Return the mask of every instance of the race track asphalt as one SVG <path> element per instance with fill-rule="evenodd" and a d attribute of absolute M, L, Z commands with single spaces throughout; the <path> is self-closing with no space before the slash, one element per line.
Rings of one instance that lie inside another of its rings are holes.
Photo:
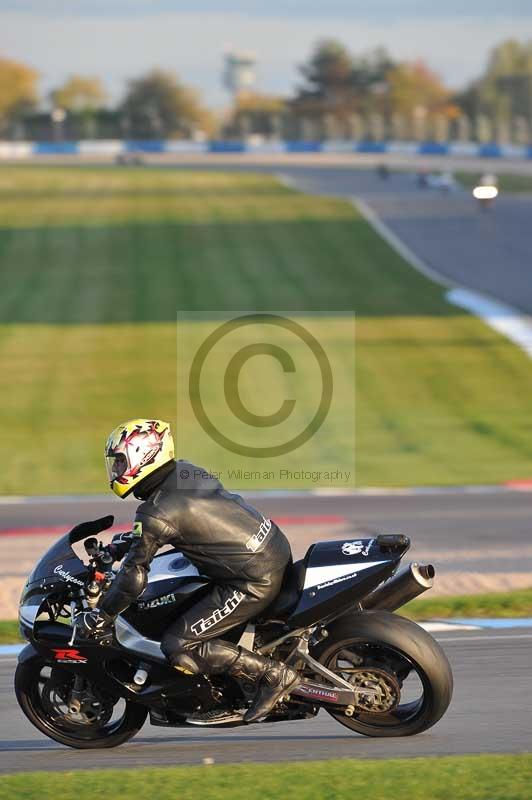
<path fill-rule="evenodd" d="M 304 169 L 289 168 L 281 170 L 300 188 L 311 193 L 362 198 L 395 235 L 429 267 L 450 282 L 487 294 L 527 313 L 532 313 L 532 284 L 529 268 L 532 263 L 532 239 L 529 226 L 532 210 L 532 194 L 510 194 L 502 192 L 492 209 L 483 212 L 468 190 L 459 187 L 449 193 L 430 189 L 419 190 L 413 172 L 392 172 L 388 180 L 379 179 L 375 172 L 334 168 L 320 169 L 308 167 Z"/>
<path fill-rule="evenodd" d="M 418 189 L 415 171 L 422 167 L 437 170 L 462 169 L 500 173 L 520 171 L 529 175 L 532 167 L 529 162 L 468 160 L 423 159 L 399 161 L 400 170 L 395 169 L 394 160 L 387 159 L 392 171 L 388 180 L 379 179 L 375 167 L 379 159 L 349 160 L 344 156 L 341 160 L 291 159 L 250 162 L 244 158 L 188 160 L 176 164 L 171 161 L 153 161 L 169 168 L 227 171 L 234 170 L 272 173 L 288 179 L 293 186 L 309 193 L 362 199 L 398 238 L 423 262 L 446 281 L 490 296 L 527 313 L 532 313 L 532 282 L 529 269 L 532 264 L 532 236 L 530 232 L 530 219 L 532 211 L 532 193 L 515 194 L 502 192 L 491 210 L 482 211 L 469 191 L 459 186 L 449 193 L 433 189 Z"/>
<path fill-rule="evenodd" d="M 435 564 L 437 574 L 436 587 L 441 593 L 452 593 L 514 588 L 529 585 L 532 572 L 532 538 L 530 532 L 532 513 L 532 492 L 503 491 L 495 488 L 478 493 L 457 492 L 402 494 L 368 494 L 328 496 L 307 495 L 279 497 L 263 495 L 246 495 L 265 515 L 279 521 L 288 534 L 296 558 L 302 557 L 310 544 L 316 540 L 355 538 L 368 532 L 403 532 L 412 539 L 412 549 L 406 558 Z M 48 548 L 56 535 L 2 536 L 3 530 L 57 526 L 67 532 L 75 523 L 115 513 L 115 526 L 129 527 L 134 514 L 136 502 L 120 501 L 110 496 L 72 500 L 48 498 L 29 502 L 14 502 L 0 505 L 0 578 L 15 577 L 22 581 L 31 570 L 38 555 Z"/>
<path fill-rule="evenodd" d="M 154 728 L 147 723 L 135 739 L 118 749 L 84 752 L 68 749 L 47 739 L 32 727 L 18 708 L 12 690 L 12 676 L 16 661 L 11 658 L 0 658 L 0 716 L 2 723 L 0 746 L 0 773 L 24 771 L 193 764 L 201 764 L 204 758 L 213 759 L 217 763 L 267 762 L 338 758 L 380 758 L 471 753 L 500 753 L 532 751 L 530 668 L 532 661 L 532 629 L 515 629 L 503 632 L 483 631 L 442 634 L 438 637 L 450 660 L 455 678 L 455 694 L 448 712 L 434 728 L 418 736 L 399 739 L 371 739 L 350 733 L 321 710 L 317 718 L 308 721 L 255 725 L 245 729 L 205 730 Z"/>

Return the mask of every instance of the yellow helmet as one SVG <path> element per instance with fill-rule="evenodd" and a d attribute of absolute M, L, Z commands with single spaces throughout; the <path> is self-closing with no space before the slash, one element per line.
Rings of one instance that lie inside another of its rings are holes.
<path fill-rule="evenodd" d="M 114 429 L 108 438 L 105 451 L 107 471 L 111 488 L 119 498 L 124 498 L 147 476 L 174 459 L 174 444 L 169 424 L 160 420 L 135 419 L 123 423 Z"/>

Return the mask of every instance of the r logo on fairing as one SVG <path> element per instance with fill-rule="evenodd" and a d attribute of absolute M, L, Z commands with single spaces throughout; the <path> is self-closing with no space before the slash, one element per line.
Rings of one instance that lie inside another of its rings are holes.
<path fill-rule="evenodd" d="M 79 650 L 75 649 L 57 648 L 52 648 L 54 653 L 55 661 L 62 663 L 86 663 L 88 659 L 80 654 Z"/>

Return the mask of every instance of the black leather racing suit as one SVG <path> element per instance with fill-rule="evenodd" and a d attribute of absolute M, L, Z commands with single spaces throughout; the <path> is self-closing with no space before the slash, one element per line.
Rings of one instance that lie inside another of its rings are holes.
<path fill-rule="evenodd" d="M 186 461 L 178 461 L 147 478 L 139 496 L 143 500 L 136 513 L 132 541 L 121 569 L 103 600 L 100 609 L 105 615 L 116 616 L 136 600 L 145 587 L 150 563 L 158 550 L 165 545 L 171 544 L 185 554 L 201 573 L 213 579 L 212 589 L 198 603 L 180 616 L 166 631 L 161 642 L 162 650 L 173 665 L 194 672 L 220 672 L 228 668 L 235 660 L 235 647 L 216 639 L 223 633 L 255 616 L 270 605 L 279 592 L 286 567 L 291 559 L 290 544 L 280 529 L 237 495 L 227 492 L 220 482 L 202 469 Z"/>

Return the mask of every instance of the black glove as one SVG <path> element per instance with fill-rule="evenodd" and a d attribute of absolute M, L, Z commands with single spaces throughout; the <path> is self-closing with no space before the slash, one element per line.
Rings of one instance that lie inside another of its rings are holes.
<path fill-rule="evenodd" d="M 131 532 L 123 532 L 125 533 L 116 534 L 113 538 L 111 542 L 107 547 L 107 549 L 114 561 L 118 561 L 122 559 L 130 549 L 131 545 L 136 538 Z"/>
<path fill-rule="evenodd" d="M 114 622 L 114 618 L 98 610 L 80 612 L 74 618 L 74 623 L 80 635 L 88 638 L 102 636 L 109 632 Z"/>

